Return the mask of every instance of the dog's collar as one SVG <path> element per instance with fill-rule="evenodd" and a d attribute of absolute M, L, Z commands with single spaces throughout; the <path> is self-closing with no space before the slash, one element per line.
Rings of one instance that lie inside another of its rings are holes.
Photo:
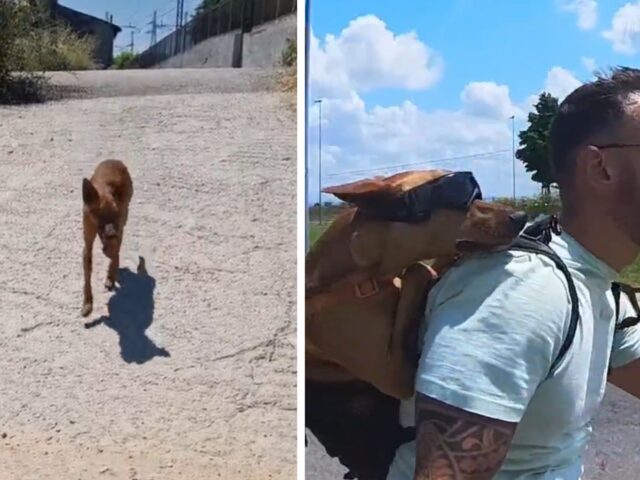
<path fill-rule="evenodd" d="M 482 199 L 482 194 L 479 184 L 471 172 L 464 171 L 450 173 L 430 182 L 424 183 L 405 192 L 400 196 L 384 205 L 378 205 L 371 209 L 363 209 L 363 213 L 370 217 L 380 220 L 407 223 L 418 223 L 428 220 L 436 209 L 451 209 L 467 212 L 473 201 Z"/>

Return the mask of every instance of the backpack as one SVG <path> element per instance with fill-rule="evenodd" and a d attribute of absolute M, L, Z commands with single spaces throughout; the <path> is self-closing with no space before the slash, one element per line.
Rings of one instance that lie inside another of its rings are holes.
<path fill-rule="evenodd" d="M 381 392 L 368 383 L 357 381 L 341 384 L 324 384 L 307 380 L 305 385 L 306 395 L 305 414 L 306 426 L 325 448 L 328 455 L 338 459 L 348 470 L 343 479 L 385 480 L 398 447 L 415 439 L 415 427 L 402 427 L 399 420 L 400 401 Z M 501 250 L 520 251 L 543 255 L 552 260 L 566 278 L 571 302 L 571 309 L 569 329 L 559 351 L 550 368 L 549 375 L 553 373 L 568 351 L 573 341 L 580 318 L 576 288 L 567 266 L 549 245 L 553 234 L 560 235 L 561 230 L 556 216 L 546 216 L 530 225 L 507 247 Z M 614 282 L 612 287 L 616 308 L 616 320 L 619 314 L 620 294 L 628 295 L 636 314 L 617 323 L 616 329 L 630 328 L 640 322 L 640 308 L 634 294 L 639 290 L 622 283 Z M 419 352 L 415 351 L 411 356 L 416 365 L 419 359 Z"/>

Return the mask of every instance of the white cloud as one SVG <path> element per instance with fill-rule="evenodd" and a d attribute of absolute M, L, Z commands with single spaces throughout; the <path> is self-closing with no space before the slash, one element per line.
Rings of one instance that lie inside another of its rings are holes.
<path fill-rule="evenodd" d="M 598 6 L 596 0 L 558 0 L 562 9 L 576 14 L 577 18 L 577 27 L 583 30 L 590 30 L 596 26 L 598 15 Z"/>
<path fill-rule="evenodd" d="M 470 114 L 495 119 L 506 119 L 513 115 L 521 115 L 522 111 L 512 103 L 509 93 L 509 87 L 505 85 L 499 85 L 494 82 L 485 82 L 471 82 L 465 86 L 460 96 L 463 104 L 463 109 Z"/>
<path fill-rule="evenodd" d="M 397 35 L 388 29 L 385 23 L 374 15 L 365 15 L 352 20 L 349 24 L 338 36 L 327 35 L 322 43 L 313 35 L 310 41 L 310 75 L 321 95 L 347 94 L 351 90 L 362 92 L 382 88 L 425 89 L 435 84 L 442 76 L 444 65 L 441 57 L 417 37 L 414 31 Z"/>
<path fill-rule="evenodd" d="M 619 53 L 632 55 L 638 52 L 640 48 L 640 2 L 628 3 L 621 7 L 614 15 L 610 29 L 602 32 L 602 36 L 612 43 L 614 51 Z"/>
<path fill-rule="evenodd" d="M 441 168 L 457 170 L 472 170 L 481 184 L 486 195 L 511 195 L 511 150 L 512 142 L 511 121 L 507 118 L 480 117 L 463 109 L 448 111 L 424 111 L 413 103 L 406 101 L 398 105 L 384 107 L 380 106 L 368 107 L 357 95 L 349 99 L 327 99 L 323 104 L 323 157 L 323 185 L 333 185 L 379 174 L 390 174 L 402 170 L 429 168 Z M 317 178 L 317 111 L 315 106 L 310 115 L 310 178 Z M 530 183 L 529 176 L 518 161 L 518 191 L 530 193 L 536 190 Z M 310 180 L 310 199 L 317 199 L 317 181 Z M 485 152 L 491 152 L 485 156 L 474 158 L 456 158 Z M 339 149 L 328 152 L 331 145 L 340 145 Z M 325 200 L 333 198 L 328 195 Z"/>
<path fill-rule="evenodd" d="M 545 79 L 543 88 L 536 93 L 531 95 L 526 98 L 521 107 L 524 111 L 528 112 L 533 110 L 535 105 L 538 101 L 539 96 L 543 91 L 551 94 L 557 98 L 561 102 L 570 93 L 576 88 L 582 84 L 572 73 L 562 67 L 554 66 L 548 71 Z"/>
<path fill-rule="evenodd" d="M 509 117 L 514 114 L 516 130 L 525 129 L 525 116 L 538 96 L 532 96 L 519 103 L 513 100 L 508 86 L 491 81 L 471 81 L 460 92 L 460 106 L 447 110 L 425 110 L 408 100 L 392 106 L 367 105 L 361 93 L 377 88 L 392 86 L 405 89 L 428 88 L 442 75 L 442 71 L 432 67 L 435 63 L 427 47 L 414 36 L 407 37 L 408 43 L 424 45 L 412 54 L 398 50 L 397 43 L 402 36 L 390 31 L 376 17 L 366 16 L 353 21 L 337 36 L 328 35 L 323 45 L 316 37 L 311 37 L 311 98 L 325 97 L 322 105 L 323 125 L 323 186 L 334 185 L 374 175 L 389 174 L 402 170 L 428 168 L 471 169 L 481 184 L 485 195 L 511 195 L 512 155 L 512 123 Z M 309 199 L 318 199 L 318 105 L 312 105 L 309 114 Z M 563 67 L 556 66 L 549 70 L 544 81 L 544 90 L 562 98 L 581 83 Z M 516 161 L 518 194 L 531 194 L 538 190 L 521 163 Z M 399 59 L 405 54 L 422 60 L 412 62 Z M 472 158 L 457 158 L 485 152 L 484 156 Z M 379 47 L 389 54 L 370 53 Z"/>
<path fill-rule="evenodd" d="M 544 90 L 557 97 L 561 101 L 576 88 L 582 84 L 570 71 L 558 66 L 554 66 L 549 71 L 545 80 Z"/>
<path fill-rule="evenodd" d="M 581 57 L 581 61 L 584 67 L 589 73 L 589 74 L 593 74 L 593 73 L 596 69 L 597 68 L 595 60 L 593 58 L 585 57 Z"/>

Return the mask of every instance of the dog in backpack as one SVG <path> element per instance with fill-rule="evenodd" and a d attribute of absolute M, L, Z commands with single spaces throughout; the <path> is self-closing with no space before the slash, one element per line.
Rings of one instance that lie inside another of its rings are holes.
<path fill-rule="evenodd" d="M 367 480 L 384 480 L 397 447 L 413 439 L 414 429 L 402 427 L 398 421 L 400 401 L 413 395 L 418 352 L 416 338 L 428 293 L 441 275 L 462 255 L 497 249 L 510 245 L 526 224 L 527 216 L 508 207 L 482 201 L 473 188 L 474 180 L 443 170 L 402 172 L 390 177 L 369 179 L 324 189 L 349 204 L 307 253 L 305 282 L 306 292 L 305 338 L 306 390 L 305 423 L 331 456 L 337 458 L 349 471 L 344 478 Z"/>
<path fill-rule="evenodd" d="M 97 235 L 100 240 L 103 253 L 110 261 L 104 287 L 112 291 L 115 287 L 119 266 L 119 256 L 123 238 L 124 228 L 127 222 L 129 206 L 133 193 L 133 185 L 128 169 L 122 161 L 109 159 L 99 163 L 90 179 L 84 178 L 82 186 L 83 212 L 82 216 L 84 241 L 83 258 L 84 282 L 82 316 L 87 317 L 93 309 L 93 298 L 91 286 L 92 262 L 92 255 L 93 245 Z"/>
<path fill-rule="evenodd" d="M 407 398 L 413 394 L 413 370 L 404 352 L 406 332 L 417 319 L 415 315 L 426 299 L 426 290 L 448 266 L 461 254 L 493 249 L 510 244 L 525 226 L 527 215 L 505 206 L 475 198 L 462 208 L 442 208 L 428 203 L 435 198 L 436 189 L 426 197 L 424 208 L 432 208 L 427 220 L 414 222 L 394 221 L 392 215 L 381 219 L 377 213 L 405 205 L 398 198 L 423 186 L 437 185 L 439 198 L 454 197 L 447 188 L 458 188 L 459 182 L 451 182 L 454 172 L 442 170 L 404 172 L 385 178 L 368 179 L 324 189 L 350 205 L 332 223 L 306 255 L 306 374 L 308 379 L 331 383 L 358 379 L 369 382 L 385 393 L 398 398 Z"/>

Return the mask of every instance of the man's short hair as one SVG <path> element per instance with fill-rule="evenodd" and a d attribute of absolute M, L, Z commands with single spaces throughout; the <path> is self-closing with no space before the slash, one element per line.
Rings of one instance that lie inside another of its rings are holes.
<path fill-rule="evenodd" d="M 585 83 L 576 89 L 563 100 L 550 128 L 551 167 L 555 180 L 561 186 L 570 179 L 574 170 L 576 149 L 580 146 L 592 140 L 596 135 L 615 130 L 619 125 L 624 116 L 625 108 L 629 95 L 635 92 L 640 92 L 640 69 L 624 67 L 612 68 L 609 74 L 599 73 L 593 81 Z"/>

